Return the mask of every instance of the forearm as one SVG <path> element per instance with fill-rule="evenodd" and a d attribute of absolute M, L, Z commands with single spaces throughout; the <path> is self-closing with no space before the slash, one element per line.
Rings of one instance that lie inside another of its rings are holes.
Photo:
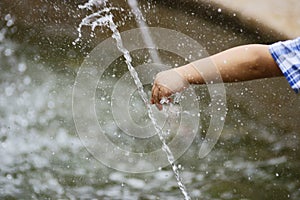
<path fill-rule="evenodd" d="M 262 78 L 281 76 L 282 74 L 276 63 L 269 52 L 267 45 L 244 45 L 246 46 L 241 46 L 230 49 L 209 57 L 191 63 L 181 67 L 174 69 L 182 76 L 191 84 L 203 84 L 210 80 L 214 80 L 216 76 L 216 73 L 219 73 L 222 78 L 223 82 L 231 82 L 244 81 Z"/>
<path fill-rule="evenodd" d="M 267 45 L 246 45 L 244 46 L 236 47 L 209 57 L 202 59 L 196 61 L 178 68 L 176 68 L 159 73 L 156 78 L 153 84 L 151 102 L 158 105 L 158 108 L 161 109 L 160 100 L 164 97 L 168 97 L 176 92 L 179 92 L 186 88 L 190 84 L 218 83 L 223 82 L 231 82 L 244 81 L 283 75 L 281 71 L 272 57 L 270 53 Z"/>

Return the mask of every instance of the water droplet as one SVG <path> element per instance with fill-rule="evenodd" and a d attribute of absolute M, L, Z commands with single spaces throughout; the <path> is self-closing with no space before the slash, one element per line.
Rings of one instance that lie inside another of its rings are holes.
<path fill-rule="evenodd" d="M 14 24 L 14 20 L 12 16 L 9 14 L 7 14 L 4 19 L 7 21 L 6 26 L 9 27 L 13 25 Z"/>
<path fill-rule="evenodd" d="M 55 107 L 55 103 L 53 101 L 49 101 L 47 105 L 49 109 L 53 109 Z"/>
<path fill-rule="evenodd" d="M 11 180 L 13 178 L 11 174 L 7 174 L 6 177 L 7 179 Z"/>
<path fill-rule="evenodd" d="M 6 56 L 11 56 L 13 52 L 11 49 L 5 49 L 4 54 Z"/>
<path fill-rule="evenodd" d="M 35 62 L 36 61 L 40 60 L 40 56 L 39 55 L 35 55 L 34 58 Z"/>
<path fill-rule="evenodd" d="M 15 89 L 15 85 L 13 84 L 5 88 L 5 92 L 6 96 L 12 96 L 13 92 L 14 94 Z"/>
<path fill-rule="evenodd" d="M 29 76 L 25 76 L 27 77 L 24 77 L 23 82 L 25 85 L 29 85 L 31 82 L 31 78 Z"/>

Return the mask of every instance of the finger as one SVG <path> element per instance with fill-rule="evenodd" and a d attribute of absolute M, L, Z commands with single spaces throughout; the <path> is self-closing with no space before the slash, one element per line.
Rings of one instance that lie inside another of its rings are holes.
<path fill-rule="evenodd" d="M 158 103 L 162 104 L 160 103 L 161 101 L 161 100 L 167 97 L 168 97 L 168 89 L 167 89 L 163 86 L 159 86 L 158 89 L 158 96 L 157 94 L 158 98 L 157 99 L 157 103 Z"/>
<path fill-rule="evenodd" d="M 161 111 L 162 110 L 162 106 L 159 102 L 159 95 L 158 97 L 159 93 L 159 89 L 156 84 L 152 87 L 152 93 L 151 98 L 150 102 L 151 100 L 151 104 L 155 104 L 157 108 L 157 109 Z"/>
<path fill-rule="evenodd" d="M 154 87 L 152 94 L 153 103 L 156 104 L 154 103 L 159 103 L 159 88 L 158 87 Z"/>
<path fill-rule="evenodd" d="M 163 107 L 163 105 L 159 103 L 157 103 L 155 104 L 159 111 L 160 110 L 161 111 Z"/>
<path fill-rule="evenodd" d="M 171 92 L 168 88 L 164 87 L 160 87 L 158 96 L 159 100 L 159 101 L 164 98 L 167 98 L 167 100 L 171 99 L 169 97 L 171 94 Z"/>
<path fill-rule="evenodd" d="M 155 87 L 156 89 L 156 84 L 153 84 L 151 91 L 151 95 L 150 102 L 151 104 L 155 104 L 155 97 L 154 99 L 155 94 L 154 93 L 156 92 L 155 89 L 156 91 Z"/>
<path fill-rule="evenodd" d="M 156 103 L 153 97 L 151 97 L 150 102 L 152 104 L 156 104 Z"/>

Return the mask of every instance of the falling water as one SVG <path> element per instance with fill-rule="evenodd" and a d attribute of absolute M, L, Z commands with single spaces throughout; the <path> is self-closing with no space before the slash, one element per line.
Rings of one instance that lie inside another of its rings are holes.
<path fill-rule="evenodd" d="M 123 55 L 129 71 L 134 81 L 138 91 L 138 93 L 145 104 L 147 108 L 149 118 L 154 126 L 155 130 L 158 135 L 160 140 L 162 143 L 162 150 L 166 153 L 168 161 L 171 165 L 177 181 L 179 187 L 186 200 L 191 199 L 184 184 L 183 184 L 178 167 L 175 163 L 175 159 L 174 156 L 166 142 L 162 128 L 158 124 L 154 116 L 151 105 L 149 102 L 148 97 L 144 90 L 143 85 L 140 80 L 137 73 L 132 64 L 132 58 L 129 51 L 124 47 L 120 33 L 117 26 L 113 20 L 113 15 L 110 11 L 119 8 L 111 7 L 107 7 L 107 0 L 90 0 L 85 4 L 78 7 L 81 9 L 88 9 L 94 12 L 93 13 L 85 17 L 80 24 L 78 28 L 79 35 L 75 42 L 77 42 L 82 36 L 81 30 L 82 26 L 90 26 L 93 32 L 97 26 L 101 27 L 105 26 L 109 27 L 112 32 L 112 38 L 114 38 L 117 44 L 118 49 Z M 141 12 L 137 6 L 137 2 L 131 1 L 130 6 L 134 8 L 133 11 L 136 17 L 138 18 L 142 17 Z M 148 45 L 153 43 L 149 33 L 146 33 L 144 38 L 147 44 Z M 156 52 L 151 54 L 152 59 L 156 62 L 160 64 L 160 60 Z M 103 6 L 102 10 L 93 11 L 93 6 L 99 8 L 99 6 Z M 146 27 L 147 24 L 139 22 L 140 25 Z"/>
<path fill-rule="evenodd" d="M 141 28 L 142 36 L 145 43 L 147 47 L 153 47 L 155 46 L 153 41 L 149 33 L 148 27 L 147 24 L 146 24 L 143 16 L 142 13 L 138 7 L 138 4 L 136 0 L 128 0 L 128 3 L 131 8 L 132 11 L 135 16 L 136 20 L 138 24 L 139 28 Z M 156 50 L 152 51 L 149 51 L 150 55 L 154 62 L 155 63 L 161 63 L 161 61 Z"/>

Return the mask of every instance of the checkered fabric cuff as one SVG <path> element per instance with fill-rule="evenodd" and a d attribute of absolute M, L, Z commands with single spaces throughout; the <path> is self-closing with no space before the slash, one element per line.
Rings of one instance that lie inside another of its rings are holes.
<path fill-rule="evenodd" d="M 293 40 L 290 40 L 282 42 L 278 42 L 273 44 L 269 46 L 269 50 L 272 56 L 282 71 L 287 80 L 294 91 L 297 93 L 300 91 L 300 37 Z"/>

